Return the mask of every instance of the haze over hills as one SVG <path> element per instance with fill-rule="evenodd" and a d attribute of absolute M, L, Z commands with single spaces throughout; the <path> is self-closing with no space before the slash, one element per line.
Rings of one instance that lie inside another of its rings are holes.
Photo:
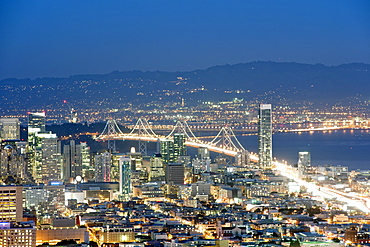
<path fill-rule="evenodd" d="M 334 104 L 355 104 L 359 102 L 370 100 L 370 65 L 358 63 L 346 64 L 335 66 L 327 66 L 320 64 L 279 63 L 275 62 L 251 62 L 242 64 L 216 66 L 203 70 L 197 70 L 184 72 L 140 71 L 114 71 L 108 74 L 94 75 L 75 75 L 68 78 L 9 79 L 0 81 L 1 94 L 0 105 L 2 109 L 37 109 L 62 107 L 64 99 L 79 108 L 94 108 L 99 109 L 112 107 L 116 108 L 124 107 L 128 104 L 145 105 L 152 102 L 167 102 L 174 101 L 179 102 L 183 99 L 190 105 L 202 101 L 210 101 L 229 100 L 236 97 L 249 101 L 255 100 L 269 102 L 276 104 L 294 103 L 311 105 Z"/>

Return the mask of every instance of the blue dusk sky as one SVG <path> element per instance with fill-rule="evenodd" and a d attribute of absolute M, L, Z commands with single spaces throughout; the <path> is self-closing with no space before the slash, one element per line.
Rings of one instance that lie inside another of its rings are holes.
<path fill-rule="evenodd" d="M 9 78 L 63 77 L 78 74 L 87 74 L 108 73 L 114 70 L 142 70 L 181 71 L 206 68 L 216 65 L 231 64 L 255 61 L 275 61 L 333 65 L 356 62 L 370 63 L 370 0 L 232 0 L 225 1 L 215 0 L 182 1 L 170 0 L 109 0 L 105 1 L 83 0 L 28 1 L 2 0 L 0 4 L 0 79 Z"/>

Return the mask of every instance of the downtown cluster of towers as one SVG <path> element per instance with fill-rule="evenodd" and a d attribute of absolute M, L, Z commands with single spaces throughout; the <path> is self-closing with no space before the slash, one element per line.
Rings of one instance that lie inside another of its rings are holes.
<path fill-rule="evenodd" d="M 20 139 L 20 124 L 18 119 L 12 118 L 6 118 L 0 119 L 1 157 L 1 178 L 4 184 L 16 184 L 53 185 L 74 184 L 90 182 L 114 182 L 119 183 L 119 194 L 121 198 L 127 200 L 132 196 L 132 187 L 152 182 L 167 185 L 166 194 L 176 193 L 176 185 L 191 184 L 194 179 L 194 174 L 211 171 L 211 160 L 209 150 L 205 148 L 199 147 L 197 157 L 192 159 L 186 154 L 185 135 L 180 133 L 175 134 L 173 139 L 164 140 L 160 142 L 158 153 L 150 157 L 132 149 L 128 154 L 118 153 L 107 150 L 92 155 L 86 142 L 78 143 L 74 140 L 68 140 L 62 147 L 61 142 L 56 134 L 45 130 L 45 112 L 28 113 L 28 137 L 26 141 Z M 267 169 L 272 168 L 272 108 L 270 104 L 261 104 L 259 108 L 258 155 L 260 168 Z M 222 163 L 222 157 L 215 163 Z M 307 166 L 306 161 L 301 167 Z M 248 164 L 249 159 L 245 159 Z"/>
<path fill-rule="evenodd" d="M 92 155 L 88 144 L 84 142 L 78 143 L 74 140 L 67 140 L 63 146 L 56 134 L 46 130 L 45 121 L 46 116 L 44 112 L 29 112 L 28 117 L 28 135 L 27 140 L 20 140 L 20 121 L 16 118 L 6 118 L 0 119 L 1 156 L 0 174 L 3 184 L 28 184 L 59 185 L 71 183 L 92 182 L 120 182 L 120 191 L 127 198 L 131 191 L 131 186 L 147 182 L 167 182 L 184 183 L 184 166 L 178 164 L 184 164 L 186 155 L 185 136 L 181 134 L 175 134 L 173 140 L 165 140 L 160 143 L 160 153 L 156 154 L 151 157 L 146 157 L 132 149 L 130 153 L 125 154 L 113 152 L 109 150 L 102 151 Z"/>
<path fill-rule="evenodd" d="M 6 118 L 0 119 L 1 131 L 0 130 L 1 146 L 1 174 L 2 180 L 6 179 L 10 179 L 17 184 L 48 184 L 54 181 L 63 181 L 68 182 L 71 176 L 81 175 L 84 166 L 87 173 L 92 170 L 89 159 L 90 155 L 90 150 L 86 143 L 81 143 L 77 145 L 73 139 L 68 144 L 64 146 L 62 152 L 61 142 L 56 134 L 46 130 L 45 121 L 45 112 L 28 113 L 27 140 L 20 140 L 20 123 L 18 119 L 14 118 Z"/>
<path fill-rule="evenodd" d="M 0 137 L 2 141 L 1 170 L 0 169 L 2 180 L 6 179 L 10 174 L 17 183 L 42 183 L 47 184 L 53 181 L 71 182 L 77 178 L 82 179 L 106 182 L 120 180 L 117 176 L 119 164 L 112 164 L 112 154 L 108 151 L 97 154 L 93 157 L 91 157 L 89 146 L 85 143 L 76 143 L 73 139 L 62 147 L 57 135 L 46 130 L 45 125 L 45 112 L 28 113 L 28 140 L 20 140 L 20 123 L 18 119 L 14 118 L 4 118 L 0 120 Z M 270 104 L 261 104 L 259 111 L 258 154 L 259 160 L 259 166 L 262 168 L 270 168 L 272 165 L 272 110 Z M 183 162 L 182 157 L 186 156 L 185 137 L 181 134 L 175 134 L 173 140 L 167 140 L 160 143 L 160 156 L 164 164 L 177 163 L 179 158 Z M 133 164 L 131 170 L 140 170 L 142 165 L 138 164 L 136 168 Z"/>

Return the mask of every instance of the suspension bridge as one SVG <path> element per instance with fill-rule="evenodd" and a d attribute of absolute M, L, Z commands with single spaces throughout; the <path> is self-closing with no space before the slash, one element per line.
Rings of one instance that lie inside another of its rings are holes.
<path fill-rule="evenodd" d="M 108 149 L 115 150 L 115 140 L 135 140 L 139 141 L 139 152 L 146 154 L 146 142 L 158 142 L 166 140 L 171 140 L 176 133 L 183 134 L 186 140 L 184 145 L 197 148 L 203 147 L 207 148 L 211 151 L 234 157 L 238 155 L 247 153 L 247 151 L 238 140 L 233 131 L 230 127 L 223 127 L 215 137 L 210 142 L 196 137 L 189 126 L 186 121 L 177 121 L 171 132 L 167 135 L 159 135 L 155 133 L 146 119 L 139 118 L 135 125 L 129 133 L 123 133 L 119 127 L 116 121 L 112 119 L 108 120 L 104 129 L 100 135 L 95 138 L 97 140 L 108 141 Z M 251 155 L 252 160 L 258 157 Z"/>

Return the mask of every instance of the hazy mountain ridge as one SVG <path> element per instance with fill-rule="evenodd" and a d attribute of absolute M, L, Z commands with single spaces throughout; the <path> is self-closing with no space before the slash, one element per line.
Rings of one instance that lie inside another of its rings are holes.
<path fill-rule="evenodd" d="M 52 107 L 56 108 L 62 105 L 62 101 L 66 100 L 81 108 L 94 107 L 98 108 L 123 106 L 129 102 L 136 104 L 146 103 L 154 101 L 178 101 L 184 97 L 189 103 L 201 100 L 221 100 L 236 97 L 248 100 L 266 100 L 278 102 L 282 100 L 289 101 L 309 101 L 317 103 L 335 103 L 346 98 L 359 97 L 365 99 L 370 99 L 370 65 L 359 63 L 345 64 L 337 66 L 327 66 L 320 64 L 315 65 L 294 63 L 260 62 L 251 62 L 232 65 L 213 66 L 207 69 L 184 72 L 138 71 L 114 72 L 98 75 L 76 75 L 65 78 L 8 79 L 0 81 L 0 104 L 2 108 L 25 109 Z"/>

